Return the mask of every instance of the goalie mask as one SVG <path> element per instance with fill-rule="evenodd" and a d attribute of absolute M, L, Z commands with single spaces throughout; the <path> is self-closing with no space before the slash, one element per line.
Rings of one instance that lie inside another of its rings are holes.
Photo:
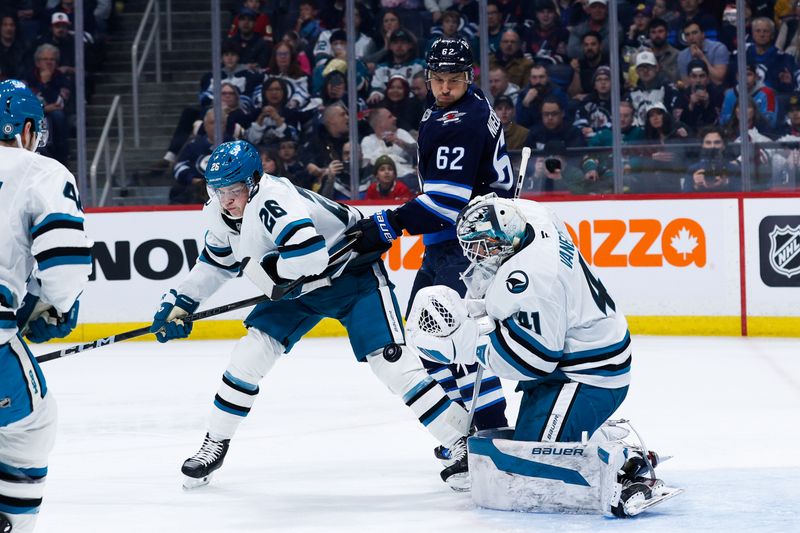
<path fill-rule="evenodd" d="M 456 223 L 457 237 L 466 257 L 473 263 L 480 263 L 490 259 L 499 262 L 512 255 L 520 244 L 525 233 L 526 221 L 511 199 L 502 199 L 493 194 L 473 199 L 467 207 L 460 213 Z"/>

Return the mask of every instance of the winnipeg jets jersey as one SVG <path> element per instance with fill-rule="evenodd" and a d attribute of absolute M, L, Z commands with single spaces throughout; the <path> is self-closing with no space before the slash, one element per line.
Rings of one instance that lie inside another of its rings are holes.
<path fill-rule="evenodd" d="M 486 312 L 495 322 L 495 329 L 479 343 L 477 356 L 500 377 L 522 381 L 544 379 L 567 379 L 603 388 L 618 388 L 628 385 L 631 360 L 630 339 L 626 320 L 605 288 L 575 247 L 564 225 L 550 209 L 534 201 L 516 200 L 516 204 L 526 218 L 528 229 L 521 249 L 501 265 L 485 296 Z"/>
<path fill-rule="evenodd" d="M 0 146 L 0 218 L 4 227 L 0 234 L 0 340 L 1 346 L 17 333 L 16 314 L 27 291 L 28 279 L 32 280 L 30 290 L 39 295 L 41 301 L 49 303 L 61 312 L 68 311 L 83 290 L 92 268 L 91 250 L 92 244 L 84 232 L 84 217 L 74 178 L 68 170 L 57 161 L 23 149 Z"/>
<path fill-rule="evenodd" d="M 421 119 L 418 139 L 419 163 L 418 167 L 424 193 L 396 210 L 409 234 L 425 234 L 424 241 L 426 245 L 456 239 L 454 226 L 458 214 L 473 197 L 494 192 L 503 197 L 511 197 L 514 176 L 500 121 L 480 89 L 471 86 L 465 95 L 457 102 L 445 108 L 438 108 L 430 99 L 431 105 Z"/>
<path fill-rule="evenodd" d="M 265 174 L 253 190 L 242 219 L 235 219 L 223 213 L 215 196 L 203 208 L 203 215 L 206 222 L 205 245 L 196 265 L 178 288 L 178 292 L 199 301 L 211 295 L 223 282 L 238 274 L 242 262 L 247 256 L 259 262 L 269 252 L 278 252 L 277 270 L 280 277 L 291 280 L 304 276 L 320 275 L 337 277 L 356 252 L 348 253 L 333 265 L 328 266 L 329 254 L 335 252 L 344 240 L 344 232 L 363 216 L 356 209 L 337 203 L 308 190 L 296 187 L 287 179 Z"/>

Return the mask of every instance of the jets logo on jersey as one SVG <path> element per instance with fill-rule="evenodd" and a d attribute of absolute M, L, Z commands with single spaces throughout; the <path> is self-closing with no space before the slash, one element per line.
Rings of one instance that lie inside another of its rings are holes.
<path fill-rule="evenodd" d="M 456 123 L 460 122 L 462 116 L 466 115 L 466 112 L 452 111 L 448 111 L 441 116 L 437 121 L 442 122 L 443 125 L 449 124 Z"/>
<path fill-rule="evenodd" d="M 505 282 L 507 289 L 513 294 L 519 294 L 525 291 L 529 285 L 529 279 L 526 273 L 520 270 L 516 270 L 509 274 L 509 275 Z"/>

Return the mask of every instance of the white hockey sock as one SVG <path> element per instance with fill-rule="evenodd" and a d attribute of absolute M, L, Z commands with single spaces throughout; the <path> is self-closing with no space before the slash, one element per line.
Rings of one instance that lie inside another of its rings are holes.
<path fill-rule="evenodd" d="M 210 437 L 216 440 L 230 439 L 249 412 L 256 398 L 259 391 L 258 385 L 248 383 L 235 377 L 226 371 L 223 375 L 222 381 L 214 400 L 214 406 L 211 413 L 208 430 Z"/>

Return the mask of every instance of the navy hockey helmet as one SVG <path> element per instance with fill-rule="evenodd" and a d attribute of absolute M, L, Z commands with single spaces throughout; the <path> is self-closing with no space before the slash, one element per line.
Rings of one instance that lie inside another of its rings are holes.
<path fill-rule="evenodd" d="M 426 58 L 427 78 L 430 78 L 430 72 L 449 73 L 466 72 L 470 83 L 473 81 L 473 58 L 471 49 L 468 41 L 462 38 L 451 38 L 441 37 L 435 40 L 427 54 Z"/>
<path fill-rule="evenodd" d="M 45 146 L 48 136 L 48 132 L 44 115 L 44 109 L 41 102 L 23 82 L 13 79 L 0 82 L 0 139 L 7 141 L 16 139 L 18 144 L 22 147 L 22 135 L 26 122 L 32 121 L 32 130 L 36 137 L 33 149 Z"/>
<path fill-rule="evenodd" d="M 213 189 L 220 189 L 243 181 L 249 189 L 253 188 L 257 180 L 264 172 L 260 156 L 255 147 L 246 141 L 239 140 L 221 144 L 214 150 L 208 161 L 205 174 L 205 178 L 209 187 Z"/>
<path fill-rule="evenodd" d="M 514 253 L 524 238 L 526 227 L 526 222 L 522 214 L 511 199 L 499 198 L 495 193 L 474 198 L 459 215 L 456 222 L 456 231 L 458 239 L 466 257 L 473 263 L 478 263 L 490 258 L 504 259 Z"/>

